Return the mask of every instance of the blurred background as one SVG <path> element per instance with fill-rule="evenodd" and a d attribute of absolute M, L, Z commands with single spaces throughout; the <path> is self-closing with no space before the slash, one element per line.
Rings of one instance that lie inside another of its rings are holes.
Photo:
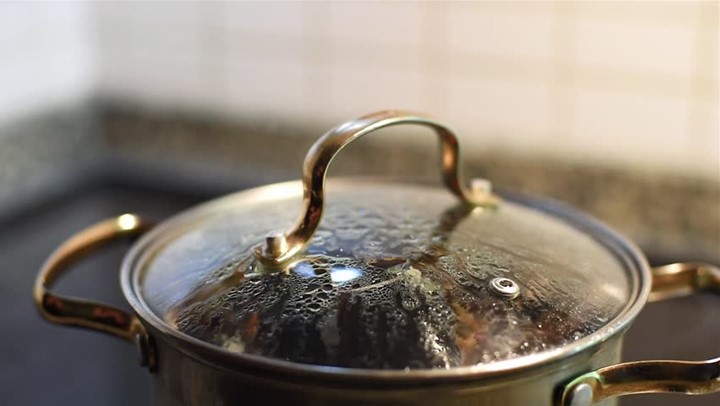
<path fill-rule="evenodd" d="M 544 194 L 569 202 L 605 220 L 638 242 L 654 263 L 693 259 L 720 262 L 720 123 L 718 97 L 719 6 L 717 1 L 634 2 L 165 2 L 0 2 L 0 259 L 0 302 L 6 310 L 0 317 L 0 404 L 150 404 L 149 375 L 136 366 L 134 348 L 104 336 L 52 326 L 39 320 L 31 304 L 31 283 L 43 259 L 69 234 L 93 222 L 125 211 L 139 211 L 160 219 L 214 196 L 270 182 L 298 178 L 302 156 L 315 138 L 338 123 L 379 109 L 398 108 L 422 111 L 440 118 L 458 132 L 468 175 L 488 177 L 497 186 Z M 702 359 L 720 354 L 720 308 L 714 299 L 703 296 L 648 306 L 628 337 L 627 359 L 666 358 Z M 437 179 L 433 137 L 402 128 L 364 139 L 343 153 L 333 173 Z M 62 285 L 64 291 L 124 303 L 117 285 L 117 267 L 124 250 L 119 247 L 78 268 Z M 717 405 L 720 397 L 645 396 L 624 400 L 625 405 Z"/>

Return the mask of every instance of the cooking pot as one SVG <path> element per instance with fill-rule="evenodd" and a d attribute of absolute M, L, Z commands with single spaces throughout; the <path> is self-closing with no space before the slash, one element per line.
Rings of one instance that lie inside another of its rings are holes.
<path fill-rule="evenodd" d="M 698 362 L 672 361 L 620 362 L 623 336 L 645 303 L 702 291 L 720 292 L 720 269 L 704 264 L 677 264 L 651 269 L 642 253 L 633 244 L 593 218 L 560 203 L 515 192 L 494 193 L 488 180 L 473 180 L 466 185 L 460 173 L 458 141 L 449 128 L 429 117 L 401 111 L 384 111 L 344 123 L 322 136 L 310 149 L 303 165 L 303 180 L 256 188 L 218 199 L 181 214 L 153 228 L 137 215 L 127 214 L 98 223 L 70 238 L 49 257 L 39 274 L 33 295 L 42 316 L 55 323 L 84 327 L 124 338 L 137 346 L 141 362 L 153 375 L 154 399 L 158 405 L 210 405 L 288 402 L 296 404 L 531 405 L 566 405 L 615 404 L 617 396 L 645 392 L 709 393 L 720 390 L 720 358 Z M 348 178 L 325 183 L 326 169 L 338 152 L 354 140 L 379 128 L 409 123 L 432 128 L 440 138 L 443 188 L 397 182 Z M 60 296 L 49 289 L 72 264 L 108 241 L 141 235 L 121 265 L 121 287 L 133 313 L 98 303 Z M 291 224 L 298 212 L 300 216 L 286 232 L 273 231 Z"/>

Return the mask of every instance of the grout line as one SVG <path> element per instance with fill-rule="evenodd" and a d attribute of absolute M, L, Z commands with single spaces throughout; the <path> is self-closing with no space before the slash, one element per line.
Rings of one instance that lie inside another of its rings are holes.
<path fill-rule="evenodd" d="M 208 2 L 196 5 L 203 8 L 198 11 L 200 15 L 197 29 L 198 41 L 200 48 L 197 53 L 204 60 L 195 62 L 202 77 L 203 93 L 213 100 L 204 102 L 212 104 L 211 108 L 217 108 L 222 112 L 229 110 L 230 98 L 228 82 L 232 80 L 228 71 L 228 33 L 220 20 L 226 11 L 223 3 Z"/>
<path fill-rule="evenodd" d="M 555 4 L 554 45 L 554 65 L 550 88 L 552 100 L 551 107 L 552 116 L 550 121 L 549 136 L 567 139 L 574 135 L 575 125 L 575 98 L 576 84 L 575 71 L 576 65 L 575 44 L 575 8 L 573 3 L 560 2 Z"/>
<path fill-rule="evenodd" d="M 423 35 L 421 48 L 422 56 L 422 98 L 423 108 L 432 114 L 443 117 L 447 115 L 447 89 L 448 85 L 447 52 L 448 45 L 447 36 L 447 9 L 445 3 L 435 2 L 429 2 L 422 5 L 423 9 L 422 22 L 423 26 L 422 31 Z"/>
<path fill-rule="evenodd" d="M 713 144 L 713 140 L 706 137 L 715 135 L 708 125 L 718 125 L 718 123 L 709 124 L 708 113 L 704 107 L 709 102 L 717 107 L 718 99 L 718 91 L 717 72 L 710 71 L 718 64 L 711 59 L 719 57 L 717 52 L 718 42 L 718 19 L 720 15 L 720 10 L 717 3 L 701 3 L 698 8 L 698 26 L 696 30 L 696 40 L 695 79 L 692 84 L 691 95 L 689 102 L 688 126 L 686 138 L 692 140 L 692 143 L 698 143 L 704 146 Z M 710 25 L 715 29 L 707 29 Z M 707 83 L 708 81 L 714 85 Z"/>
<path fill-rule="evenodd" d="M 304 22 L 303 33 L 306 38 L 303 42 L 302 62 L 305 80 L 303 92 L 306 100 L 306 109 L 310 111 L 308 120 L 322 119 L 319 113 L 331 111 L 333 103 L 332 96 L 332 83 L 333 45 L 331 38 L 329 23 L 331 17 L 328 3 L 322 2 L 308 2 L 303 5 L 303 18 Z M 315 30 L 319 31 L 320 35 L 316 35 Z M 314 116 L 317 111 L 319 116 Z"/>
<path fill-rule="evenodd" d="M 592 8 L 583 7 L 583 1 L 571 1 L 579 6 L 572 12 L 577 19 L 591 19 L 596 21 L 609 22 L 634 23 L 645 23 L 677 26 L 682 27 L 695 27 L 698 19 L 690 18 L 685 18 L 680 14 L 666 14 L 660 15 L 647 12 L 647 9 L 642 9 L 640 13 L 628 13 L 627 10 L 615 9 Z M 652 1 L 634 0 L 626 3 L 644 4 L 645 8 L 664 3 L 700 3 L 712 3 L 712 1 L 703 0 L 699 1 L 672 0 L 668 1 Z M 604 0 L 606 1 L 585 1 L 585 3 L 605 3 L 605 5 L 620 6 L 626 2 L 620 1 Z M 707 20 L 700 22 L 706 27 L 714 27 L 713 23 Z M 570 0 L 562 0 L 560 1 L 570 3 Z"/>

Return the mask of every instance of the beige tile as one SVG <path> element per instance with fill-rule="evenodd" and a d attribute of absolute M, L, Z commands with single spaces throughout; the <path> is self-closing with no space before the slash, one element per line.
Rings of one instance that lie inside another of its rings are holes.
<path fill-rule="evenodd" d="M 448 48 L 450 52 L 476 54 L 506 58 L 547 61 L 552 57 L 553 47 L 553 30 L 554 18 L 550 7 L 546 7 L 531 13 L 524 12 L 517 4 L 509 4 L 501 8 L 485 8 L 483 4 L 467 3 L 452 3 L 448 9 Z"/>
<path fill-rule="evenodd" d="M 662 165 L 662 160 L 667 160 L 675 156 L 682 160 L 687 158 L 688 147 L 690 138 L 687 133 L 690 105 L 686 99 L 649 96 L 640 94 L 581 89 L 575 94 L 576 106 L 574 141 L 583 146 L 585 150 L 596 156 L 605 156 L 609 159 L 637 160 L 638 163 Z"/>
<path fill-rule="evenodd" d="M 349 41 L 371 44 L 375 46 L 391 46 L 420 47 L 422 43 L 423 17 L 422 7 L 419 3 L 409 2 L 379 2 L 375 3 L 367 2 L 332 2 L 329 11 L 331 37 L 338 42 Z"/>
<path fill-rule="evenodd" d="M 708 1 L 684 0 L 686 1 L 582 1 L 574 2 L 574 13 L 580 17 L 608 21 L 645 22 L 652 22 L 675 25 L 692 26 L 697 22 L 697 13 L 704 3 L 713 3 Z"/>
<path fill-rule="evenodd" d="M 252 2 L 225 2 L 221 4 L 224 10 L 220 23 L 227 29 L 238 31 L 238 35 L 244 32 L 267 34 L 278 34 L 288 36 L 302 36 L 305 31 L 306 18 L 305 13 L 309 5 L 303 2 L 264 2 L 254 1 Z"/>
<path fill-rule="evenodd" d="M 700 156 L 711 153 L 715 155 L 707 157 L 710 159 L 717 156 L 719 152 L 717 146 L 720 141 L 720 105 L 716 96 L 715 100 L 701 101 L 696 101 L 693 106 L 695 110 L 692 118 L 696 121 L 690 124 L 691 138 L 691 146 L 693 154 Z"/>
<path fill-rule="evenodd" d="M 692 157 L 692 162 L 696 163 L 698 167 L 698 171 L 720 181 L 720 106 L 716 98 L 714 103 L 710 102 L 704 103 L 698 106 L 702 113 L 700 120 L 704 120 L 700 128 L 703 133 L 700 137 L 694 138 L 690 153 Z"/>
<path fill-rule="evenodd" d="M 404 70 L 410 72 L 417 73 L 423 70 L 423 59 L 422 48 L 395 46 L 390 45 L 381 47 L 364 42 L 355 42 L 351 40 L 334 40 L 331 49 L 330 58 L 334 67 L 343 68 L 355 68 L 362 69 L 394 71 Z"/>
<path fill-rule="evenodd" d="M 355 117 L 379 110 L 392 109 L 423 110 L 422 85 L 422 75 L 418 72 L 409 71 L 405 72 L 375 69 L 343 67 L 333 69 L 330 80 L 330 89 L 331 111 L 328 112 L 328 116 L 336 121 Z"/>
<path fill-rule="evenodd" d="M 193 55 L 198 52 L 201 45 L 199 31 L 197 26 L 193 26 L 173 24 L 158 24 L 145 20 L 124 21 L 104 20 L 96 23 L 96 49 L 102 54 L 127 54 L 146 55 L 146 58 L 158 57 L 163 58 L 188 54 Z"/>
<path fill-rule="evenodd" d="M 303 116 L 305 109 L 305 103 L 308 96 L 308 79 L 303 66 L 265 61 L 261 61 L 249 59 L 243 61 L 237 59 L 225 65 L 225 75 L 227 82 L 227 104 L 230 110 L 237 113 L 240 118 L 249 114 L 258 114 L 277 117 L 296 118 Z"/>
<path fill-rule="evenodd" d="M 228 60 L 232 61 L 243 60 L 268 61 L 291 64 L 299 64 L 303 59 L 305 52 L 305 47 L 306 43 L 300 38 L 289 36 L 269 34 L 246 33 L 243 35 L 235 35 L 238 33 L 231 31 L 224 31 L 224 51 Z"/>
<path fill-rule="evenodd" d="M 514 148 L 533 148 L 546 142 L 550 137 L 549 131 L 550 115 L 550 88 L 546 85 L 506 80 L 464 79 L 453 78 L 449 80 L 447 100 L 448 120 L 453 126 L 463 133 L 467 140 L 467 144 L 472 146 L 495 145 L 508 146 Z"/>
<path fill-rule="evenodd" d="M 198 56 L 178 55 L 168 56 L 131 53 L 129 54 L 116 54 L 114 59 L 107 58 L 100 77 L 100 91 L 104 94 L 112 94 L 132 100 L 138 100 L 144 103 L 173 108 L 179 107 L 186 108 L 204 108 L 201 96 L 204 83 L 203 73 L 198 64 Z"/>
<path fill-rule="evenodd" d="M 134 21 L 153 24 L 159 28 L 171 25 L 189 26 L 197 25 L 202 17 L 202 3 L 189 1 L 185 2 L 181 1 L 164 2 L 162 1 L 109 1 L 107 2 L 98 2 L 92 5 L 96 18 L 106 21 L 129 22 Z"/>
<path fill-rule="evenodd" d="M 700 35 L 698 48 L 700 52 L 698 60 L 699 67 L 698 74 L 701 80 L 707 81 L 709 85 L 714 85 L 716 96 L 717 92 L 720 72 L 720 29 L 718 26 L 718 20 L 720 20 L 720 16 L 716 11 L 715 16 L 716 17 L 714 26 L 703 27 L 700 31 Z"/>
<path fill-rule="evenodd" d="M 505 57 L 491 56 L 486 56 L 474 54 L 468 54 L 456 53 L 447 56 L 446 62 L 448 73 L 451 77 L 488 79 L 526 81 L 537 83 L 547 83 L 551 81 L 553 77 L 553 65 L 549 63 L 536 60 L 531 61 Z"/>
<path fill-rule="evenodd" d="M 579 68 L 599 68 L 640 73 L 664 74 L 680 77 L 691 77 L 695 74 L 697 30 L 690 26 L 680 26 L 649 22 L 623 21 L 609 21 L 584 18 L 578 20 L 575 47 Z"/>

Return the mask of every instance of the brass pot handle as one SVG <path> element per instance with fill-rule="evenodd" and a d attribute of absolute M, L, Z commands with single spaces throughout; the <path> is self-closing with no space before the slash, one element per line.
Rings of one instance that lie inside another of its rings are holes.
<path fill-rule="evenodd" d="M 306 155 L 303 166 L 303 209 L 294 226 L 284 233 L 267 236 L 265 243 L 256 247 L 254 251 L 255 257 L 267 265 L 276 265 L 288 260 L 305 247 L 317 228 L 321 219 L 324 205 L 324 188 L 327 168 L 339 151 L 355 140 L 366 134 L 385 127 L 403 124 L 416 124 L 432 128 L 440 139 L 442 148 L 442 176 L 445 184 L 453 194 L 469 204 L 479 206 L 491 206 L 497 204 L 498 198 L 489 192 L 489 188 L 475 187 L 470 190 L 463 184 L 459 162 L 459 148 L 457 138 L 449 128 L 430 117 L 406 111 L 389 110 L 370 114 L 342 124 L 327 132 L 314 143 Z"/>
<path fill-rule="evenodd" d="M 563 388 L 560 402 L 562 406 L 587 406 L 611 397 L 643 393 L 657 393 L 668 392 L 690 394 L 706 394 L 720 391 L 720 357 L 708 360 L 695 362 L 681 361 L 644 361 L 623 363 L 602 368 L 575 378 Z M 650 301 L 655 301 L 684 296 L 697 292 L 706 291 L 720 294 L 720 268 L 711 265 L 694 263 L 677 263 L 670 265 L 654 268 Z"/>
<path fill-rule="evenodd" d="M 98 248 L 121 237 L 136 237 L 151 228 L 147 222 L 132 214 L 125 214 L 120 216 L 97 223 L 81 231 L 68 239 L 50 255 L 41 268 L 34 287 L 34 301 L 42 317 L 51 322 L 63 325 L 76 326 L 99 331 L 116 336 L 135 343 L 141 349 L 141 364 L 153 367 L 153 363 L 148 344 L 148 337 L 137 316 L 112 306 L 81 299 L 62 296 L 51 292 L 51 288 L 61 275 L 73 264 Z"/>

